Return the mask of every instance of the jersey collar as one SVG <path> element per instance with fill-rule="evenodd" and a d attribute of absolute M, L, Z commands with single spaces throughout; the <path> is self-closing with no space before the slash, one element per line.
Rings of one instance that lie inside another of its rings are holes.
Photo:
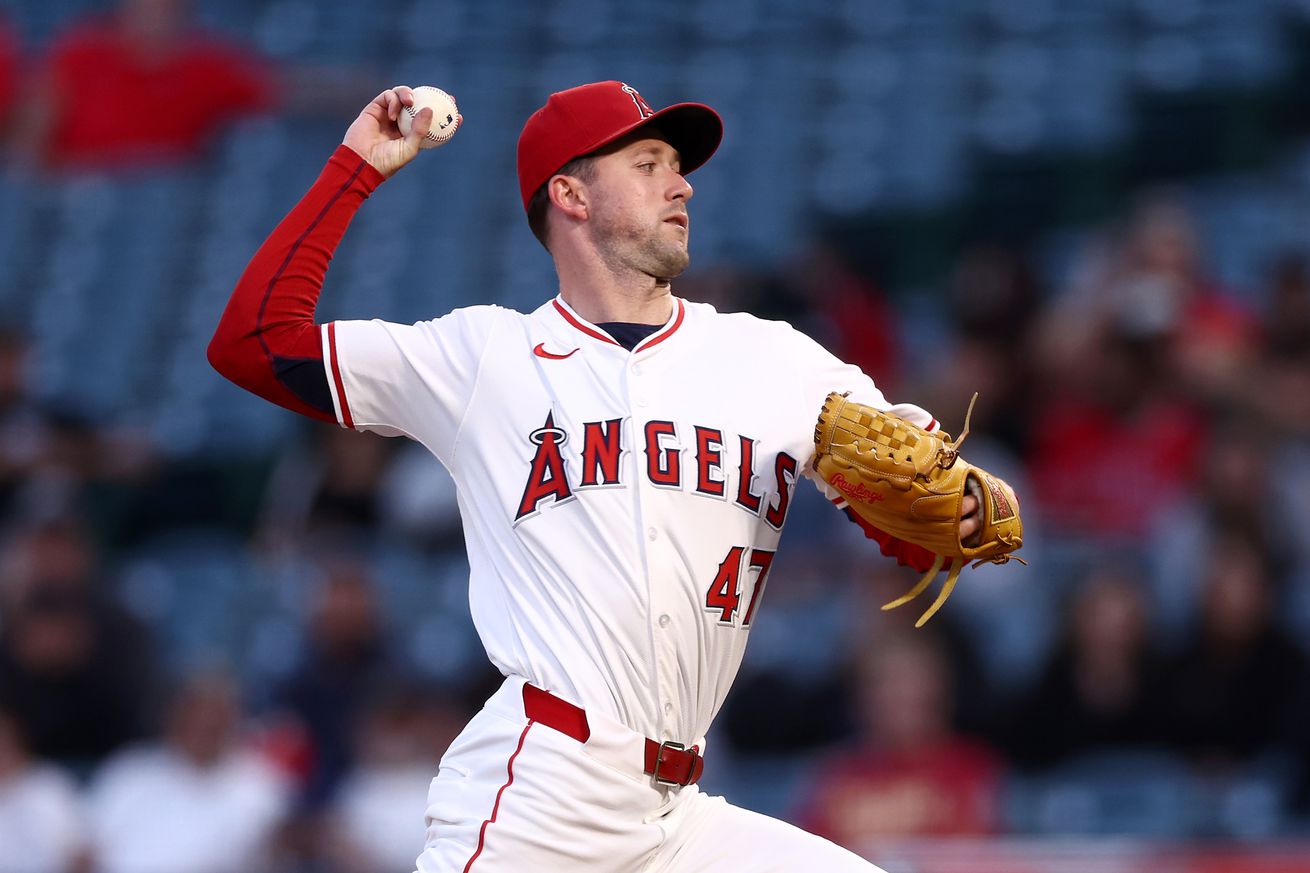
<path fill-rule="evenodd" d="M 573 328 L 592 338 L 621 348 L 620 344 L 607 332 L 582 318 L 565 302 L 560 295 L 551 302 L 559 315 Z M 678 330 L 682 325 L 686 314 L 684 301 L 680 298 L 674 297 L 674 310 L 668 322 L 632 349 L 633 355 L 660 344 Z"/>

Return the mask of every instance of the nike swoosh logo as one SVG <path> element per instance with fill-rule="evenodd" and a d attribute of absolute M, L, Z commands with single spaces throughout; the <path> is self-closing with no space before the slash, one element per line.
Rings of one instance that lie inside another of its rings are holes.
<path fill-rule="evenodd" d="M 568 358 L 578 350 L 578 347 L 564 354 L 557 354 L 549 352 L 544 349 L 544 343 L 538 343 L 533 349 L 534 354 L 545 359 L 556 360 L 562 360 Z"/>

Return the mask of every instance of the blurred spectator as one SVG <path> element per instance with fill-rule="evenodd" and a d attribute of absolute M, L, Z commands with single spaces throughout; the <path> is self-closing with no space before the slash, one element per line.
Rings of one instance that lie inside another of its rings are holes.
<path fill-rule="evenodd" d="M 151 167 L 196 156 L 220 128 L 237 116 L 269 109 L 277 100 L 278 86 L 268 65 L 251 51 L 196 28 L 190 21 L 189 0 L 122 0 L 115 11 L 78 20 L 56 40 L 42 64 L 31 99 L 24 102 L 25 112 L 20 122 L 18 146 L 29 161 L 57 168 L 103 169 L 130 166 Z"/>
<path fill-rule="evenodd" d="M 1086 349 L 1077 382 L 1051 384 L 1032 427 L 1029 477 L 1043 518 L 1061 535 L 1139 542 L 1163 511 L 1174 505 L 1194 482 L 1198 456 L 1205 441 L 1205 422 L 1196 409 L 1161 384 L 1161 347 L 1155 340 L 1143 340 L 1120 333 L 1110 335 Z"/>
<path fill-rule="evenodd" d="M 24 509 L 31 510 L 36 500 L 22 494 L 36 478 L 54 448 L 55 436 L 53 423 L 45 410 L 30 397 L 27 387 L 28 343 L 22 333 L 0 326 L 0 517 L 10 514 L 18 503 L 25 503 Z"/>
<path fill-rule="evenodd" d="M 999 346 L 1013 350 L 1025 337 L 1040 311 L 1042 300 L 1041 285 L 1021 251 L 996 244 L 981 244 L 963 252 L 951 278 L 948 307 L 945 315 L 953 318 L 960 332 L 983 337 Z"/>
<path fill-rule="evenodd" d="M 308 540 L 339 543 L 366 541 L 378 535 L 384 512 L 381 493 L 391 460 L 399 443 L 340 428 L 315 428 L 311 434 L 317 445 L 309 451 L 296 442 L 282 456 L 270 479 L 261 518 L 261 536 L 267 546 L 278 549 Z"/>
<path fill-rule="evenodd" d="M 1265 548 L 1249 536 L 1223 536 L 1212 545 L 1200 605 L 1199 633 L 1192 644 L 1171 664 L 1164 701 L 1172 743 L 1201 764 L 1221 771 L 1228 766 L 1247 762 L 1264 752 L 1300 744 L 1310 724 L 1306 722 L 1307 697 L 1310 693 L 1310 674 L 1304 652 L 1278 630 L 1273 621 L 1276 598 L 1274 569 Z"/>
<path fill-rule="evenodd" d="M 1095 251 L 1089 264 L 1083 265 L 1071 289 L 1047 317 L 1041 346 L 1044 369 L 1076 384 L 1089 374 L 1090 353 L 1110 335 L 1138 346 L 1155 348 L 1152 376 L 1162 380 L 1169 388 L 1196 399 L 1240 399 L 1259 335 L 1256 320 L 1209 276 L 1202 261 L 1199 237 L 1192 216 L 1181 200 L 1172 195 L 1154 191 L 1143 198 L 1132 215 L 1123 238 Z"/>
<path fill-rule="evenodd" d="M 17 97 L 21 53 L 18 39 L 4 13 L 0 10 L 0 144 L 5 141 L 9 132 L 9 116 Z"/>
<path fill-rule="evenodd" d="M 679 296 L 714 306 L 718 312 L 757 312 L 757 303 L 763 295 L 761 287 L 762 277 L 748 272 L 744 266 L 736 264 L 722 263 L 691 270 L 679 278 L 678 287 Z"/>
<path fill-rule="evenodd" d="M 882 611 L 881 605 L 901 596 L 921 575 L 882 558 L 857 525 L 846 522 L 817 491 L 803 487 L 797 490 L 792 511 L 816 515 L 817 533 L 799 525 L 802 536 L 776 558 L 769 575 L 786 583 L 767 590 L 768 610 L 752 627 L 752 656 L 746 660 L 715 724 L 737 753 L 785 756 L 810 753 L 861 735 L 865 703 L 856 677 L 865 670 L 859 661 L 866 640 L 905 631 L 919 615 L 911 605 L 895 611 Z M 933 630 L 945 652 L 952 681 L 949 708 L 954 724 L 966 730 L 981 729 L 989 699 L 981 660 L 949 609 L 933 619 Z"/>
<path fill-rule="evenodd" d="M 265 546 L 273 550 L 293 549 L 305 539 L 368 542 L 382 535 L 397 534 L 414 546 L 431 551 L 462 552 L 463 534 L 455 485 L 448 471 L 423 447 L 411 441 L 382 440 L 342 428 L 314 428 L 310 433 L 316 445 L 308 451 L 302 443 L 292 443 L 280 457 L 265 492 L 260 534 Z"/>
<path fill-rule="evenodd" d="M 1163 732 L 1159 702 L 1163 689 L 1162 660 L 1151 644 L 1146 602 L 1140 578 L 1108 564 L 1093 571 L 1071 603 L 1063 636 L 1031 691 L 1009 709 L 1011 720 L 1002 742 L 1011 760 L 1021 766 L 1045 767 L 1084 753 L 1138 748 L 1159 742 Z"/>
<path fill-rule="evenodd" d="M 242 746 L 240 705 L 236 686 L 221 673 L 191 676 L 178 690 L 169 706 L 162 740 L 119 753 L 105 764 L 92 785 L 88 799 L 90 831 L 96 869 L 105 873 L 245 873 L 260 869 L 289 804 L 288 785 L 267 761 Z"/>
<path fill-rule="evenodd" d="M 354 560 L 335 557 L 323 562 L 324 579 L 309 609 L 308 640 L 297 665 L 275 693 L 274 705 L 296 716 L 308 732 L 313 762 L 302 799 L 307 808 L 316 809 L 327 801 L 353 763 L 354 731 L 363 709 L 378 687 L 407 673 L 398 655 L 389 648 L 373 583 L 366 567 Z"/>
<path fill-rule="evenodd" d="M 1208 573 L 1209 543 L 1226 532 L 1260 537 L 1280 558 L 1293 553 L 1301 536 L 1297 525 L 1298 513 L 1278 492 L 1275 486 L 1299 481 L 1290 469 L 1280 469 L 1277 482 L 1271 475 L 1271 459 L 1277 457 L 1278 444 L 1266 427 L 1252 427 L 1250 415 L 1229 414 L 1214 427 L 1200 471 L 1202 478 L 1174 510 L 1162 516 L 1151 540 L 1152 583 L 1155 599 L 1154 614 L 1172 644 L 1185 633 L 1195 636 L 1203 583 Z"/>
<path fill-rule="evenodd" d="M 379 490 L 393 447 L 392 442 L 338 428 L 322 430 L 323 462 L 322 477 L 314 489 L 306 489 L 311 497 L 305 521 L 305 533 L 309 536 L 331 536 L 351 531 L 364 532 L 375 530 L 381 517 Z"/>
<path fill-rule="evenodd" d="M 856 851 L 867 851 L 879 841 L 907 837 L 987 834 L 998 826 L 1001 761 L 988 747 L 952 730 L 950 709 L 952 676 L 944 649 L 931 633 L 891 633 L 880 636 L 867 652 L 858 678 L 861 705 L 862 742 L 858 747 L 831 760 L 817 776 L 811 797 L 799 819 L 806 827 Z"/>
<path fill-rule="evenodd" d="M 401 535 L 417 546 L 431 550 L 463 554 L 463 531 L 455 483 L 449 472 L 420 444 L 406 440 L 394 449 L 380 485 L 379 496 L 385 529 Z"/>
<path fill-rule="evenodd" d="M 69 775 L 55 766 L 32 758 L 17 722 L 0 707 L 0 873 L 72 873 L 83 861 L 84 821 L 76 785 Z"/>
<path fill-rule="evenodd" d="M 436 774 L 440 759 L 470 715 L 454 698 L 434 688 L 407 685 L 381 688 L 364 712 L 356 734 L 359 761 L 342 784 L 331 810 L 327 831 L 332 857 L 341 873 L 404 873 L 411 870 L 425 840 L 423 813 L 429 785 Z"/>
<path fill-rule="evenodd" d="M 816 240 L 783 277 L 789 292 L 801 306 L 800 317 L 813 322 L 813 327 L 801 325 L 838 358 L 859 367 L 873 378 L 884 392 L 891 395 L 898 387 L 899 349 L 899 316 L 882 291 L 867 277 L 859 273 L 833 244 Z M 797 320 L 785 313 L 781 317 Z"/>
<path fill-rule="evenodd" d="M 939 349 L 933 363 L 934 368 L 927 383 L 916 387 L 915 395 L 942 423 L 949 432 L 958 434 L 963 425 L 966 412 L 973 401 L 969 457 L 975 457 L 979 438 L 993 444 L 993 449 L 1015 459 L 1026 445 L 1027 437 L 1025 405 L 1028 399 L 1028 383 L 1012 347 L 975 334 L 960 334 L 951 345 Z"/>
<path fill-rule="evenodd" d="M 830 506 L 817 491 L 803 484 L 796 492 L 789 521 L 802 536 L 792 542 L 793 549 L 780 552 L 770 571 L 770 579 L 786 579 L 786 584 L 766 588 L 767 609 L 752 623 L 752 658 L 746 659 L 714 725 L 737 752 L 748 754 L 792 755 L 817 750 L 851 736 L 853 720 L 845 693 L 849 685 L 846 625 L 858 611 L 851 608 L 851 588 L 862 583 L 857 562 L 838 537 L 853 532 L 859 539 L 856 546 L 877 555 L 877 547 Z M 802 522 L 818 526 L 813 534 Z"/>
<path fill-rule="evenodd" d="M 920 577 L 919 572 L 887 562 L 860 572 L 853 602 L 844 607 L 857 616 L 851 636 L 845 640 L 845 655 L 851 663 L 842 679 L 851 690 L 846 705 L 851 714 L 848 720 L 860 734 L 866 733 L 869 722 L 869 641 L 905 633 L 916 635 L 921 631 L 912 626 L 927 604 L 919 604 L 933 592 L 895 610 L 883 610 L 881 606 L 904 595 Z M 948 724 L 958 732 L 976 736 L 983 736 L 995 720 L 995 694 L 974 637 L 964 622 L 960 610 L 943 608 L 932 620 L 932 648 L 946 660 L 945 668 L 947 701 L 945 707 Z M 967 569 L 961 586 L 975 581 Z M 867 549 L 871 544 L 865 540 L 858 545 Z M 958 589 L 949 602 L 954 604 Z"/>
<path fill-rule="evenodd" d="M 35 399 L 29 389 L 30 342 L 24 333 L 0 326 L 0 519 L 9 518 L 20 522 L 70 512 L 88 481 L 138 483 L 154 468 L 154 445 L 139 434 L 111 429 L 90 421 L 85 415 L 56 409 Z"/>
<path fill-rule="evenodd" d="M 1267 428 L 1273 433 L 1302 441 L 1310 437 L 1310 345 L 1295 351 L 1266 354 L 1259 370 L 1253 377 L 1252 384 L 1257 387 L 1248 398 L 1248 402 L 1256 408 Z"/>
<path fill-rule="evenodd" d="M 1275 357 L 1295 356 L 1310 348 L 1310 262 L 1305 255 L 1287 255 L 1279 260 L 1273 271 L 1269 304 L 1265 319 L 1264 330 L 1268 352 Z"/>
<path fill-rule="evenodd" d="M 1266 337 L 1265 352 L 1258 371 L 1250 381 L 1261 389 L 1253 391 L 1246 399 L 1272 426 L 1276 434 L 1303 439 L 1310 437 L 1310 263 L 1303 255 L 1285 257 L 1276 267 L 1264 328 Z"/>
<path fill-rule="evenodd" d="M 109 599 L 102 587 L 96 553 L 81 527 L 72 520 L 50 522 L 19 533 L 4 554 L 0 592 L 0 703 L 11 712 L 30 742 L 34 753 L 76 767 L 91 765 L 124 744 L 149 734 L 155 723 L 158 686 L 155 655 L 143 627 Z"/>
<path fill-rule="evenodd" d="M 1027 445 L 1026 410 L 1032 389 L 1031 357 L 1021 353 L 1040 308 L 1041 288 L 1026 260 L 1018 251 L 998 245 L 980 245 L 964 252 L 951 278 L 946 315 L 954 319 L 956 335 L 953 353 L 943 358 L 941 351 L 932 359 L 941 365 L 923 402 L 939 417 L 962 415 L 975 391 L 978 395 L 971 423 L 973 432 L 1002 443 L 1012 453 L 1022 453 Z"/>
<path fill-rule="evenodd" d="M 1044 319 L 1034 348 L 1047 397 L 1056 401 L 1052 415 L 1034 424 L 1035 438 L 1046 442 L 1036 450 L 1050 464 L 1052 444 L 1063 438 L 1075 438 L 1072 467 L 1085 455 L 1092 459 L 1114 452 L 1125 437 L 1136 442 L 1155 433 L 1151 421 L 1166 428 L 1142 445 L 1141 459 L 1128 477 L 1159 468 L 1168 476 L 1181 472 L 1187 448 L 1178 427 L 1189 427 L 1182 417 L 1188 402 L 1240 401 L 1245 394 L 1259 336 L 1255 320 L 1210 278 L 1201 259 L 1199 237 L 1186 206 L 1172 195 L 1152 193 L 1138 205 L 1123 236 L 1093 250 L 1077 270 L 1073 283 Z M 1071 398 L 1112 413 L 1127 430 L 1096 427 L 1092 421 L 1069 422 Z M 1179 484 L 1156 477 L 1141 492 L 1151 497 L 1119 527 L 1140 527 L 1141 517 L 1158 508 L 1162 486 Z M 1112 470 L 1101 467 L 1089 473 L 1090 480 L 1113 481 Z M 1069 494 L 1046 494 L 1064 506 Z"/>

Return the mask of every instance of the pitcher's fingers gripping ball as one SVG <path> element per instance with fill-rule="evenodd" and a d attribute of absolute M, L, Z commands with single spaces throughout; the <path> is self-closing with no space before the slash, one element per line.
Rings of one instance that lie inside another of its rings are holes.
<path fill-rule="evenodd" d="M 846 499 L 852 510 L 877 529 L 932 551 L 938 557 L 931 568 L 908 594 L 883 606 L 887 610 L 911 601 L 927 587 L 948 559 L 951 563 L 947 579 L 936 601 L 915 624 L 919 627 L 928 620 L 948 598 L 965 563 L 1025 561 L 1010 554 L 1022 546 L 1022 525 L 1014 492 L 1007 483 L 960 458 L 958 450 L 968 433 L 968 418 L 959 439 L 952 441 L 948 433 L 927 431 L 897 416 L 847 400 L 846 394 L 829 393 L 816 425 L 816 472 Z M 963 498 L 970 493 L 979 501 L 979 532 L 966 544 L 959 539 Z"/>
<path fill-rule="evenodd" d="M 431 108 L 433 116 L 430 129 L 427 134 L 420 142 L 419 146 L 424 149 L 435 148 L 445 144 L 455 135 L 462 121 L 457 105 L 453 96 L 439 88 L 424 85 L 413 88 L 413 105 L 403 106 L 397 120 L 400 132 L 405 136 L 409 135 L 414 120 L 422 109 Z"/>

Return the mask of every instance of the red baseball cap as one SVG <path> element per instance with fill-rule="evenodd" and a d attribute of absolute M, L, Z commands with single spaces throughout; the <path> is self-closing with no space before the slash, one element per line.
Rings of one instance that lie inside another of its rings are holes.
<path fill-rule="evenodd" d="M 526 210 L 534 193 L 569 161 L 591 153 L 644 125 L 656 127 L 679 152 L 682 173 L 686 175 L 706 162 L 716 150 L 722 138 L 722 120 L 712 108 L 698 103 L 679 103 L 655 112 L 634 88 L 617 80 L 583 85 L 555 93 L 526 122 L 518 141 L 517 166 L 523 203 Z"/>

